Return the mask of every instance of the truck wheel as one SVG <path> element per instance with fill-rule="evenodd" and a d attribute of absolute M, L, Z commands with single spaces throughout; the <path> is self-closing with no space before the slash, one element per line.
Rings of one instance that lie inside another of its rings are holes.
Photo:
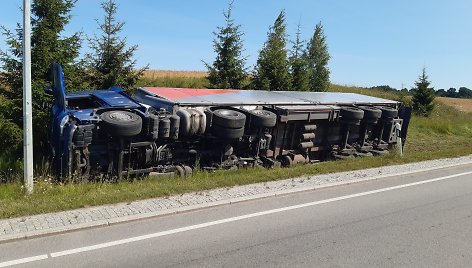
<path fill-rule="evenodd" d="M 176 176 L 181 177 L 185 177 L 185 172 L 184 167 L 180 166 L 181 165 L 177 165 L 175 166 L 175 170 L 174 172 Z"/>
<path fill-rule="evenodd" d="M 251 116 L 251 125 L 255 127 L 264 127 L 271 128 L 275 126 L 276 124 L 277 116 L 275 113 L 265 110 L 250 110 L 249 112 Z"/>
<path fill-rule="evenodd" d="M 364 116 L 364 111 L 360 109 L 353 107 L 341 107 L 340 114 L 344 121 L 345 120 L 362 120 Z"/>
<path fill-rule="evenodd" d="M 218 125 L 212 125 L 212 132 L 214 136 L 225 139 L 238 139 L 242 137 L 244 133 L 244 128 L 228 128 L 222 127 Z"/>
<path fill-rule="evenodd" d="M 369 123 L 369 122 L 374 123 L 376 123 L 381 116 L 382 115 L 382 111 L 380 109 L 373 107 L 363 106 L 358 107 L 364 111 L 364 116 L 363 121 Z"/>
<path fill-rule="evenodd" d="M 136 135 L 140 133 L 142 128 L 142 118 L 136 114 L 126 111 L 122 111 L 118 110 L 116 111 L 109 111 L 105 112 L 100 116 L 101 120 L 101 127 L 107 132 L 111 135 L 116 136 L 132 136 Z"/>
<path fill-rule="evenodd" d="M 242 113 L 237 111 L 226 109 L 218 109 L 213 112 L 212 124 L 220 126 L 225 128 L 236 129 L 244 128 L 246 116 Z"/>
<path fill-rule="evenodd" d="M 398 113 L 398 110 L 395 109 L 390 107 L 379 107 L 379 108 L 382 112 L 382 118 L 393 118 L 397 117 Z"/>
<path fill-rule="evenodd" d="M 280 160 L 282 167 L 288 167 L 292 166 L 293 162 L 292 158 L 290 156 L 286 155 L 285 155 L 281 157 Z"/>
<path fill-rule="evenodd" d="M 186 165 L 183 165 L 183 168 L 185 172 L 185 177 L 191 177 L 193 173 L 193 171 L 191 167 Z"/>

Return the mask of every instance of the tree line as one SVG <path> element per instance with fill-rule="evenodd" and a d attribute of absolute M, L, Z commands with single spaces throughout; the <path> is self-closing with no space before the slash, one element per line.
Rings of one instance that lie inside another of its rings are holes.
<path fill-rule="evenodd" d="M 445 89 L 440 89 L 436 91 L 436 96 L 442 97 L 459 98 L 463 98 L 472 99 L 472 90 L 466 87 L 460 87 L 458 91 L 456 88 L 450 88 L 446 91 Z"/>
<path fill-rule="evenodd" d="M 434 95 L 438 97 L 462 98 L 467 99 L 472 99 L 472 90 L 466 87 L 460 87 L 458 91 L 456 88 L 449 88 L 448 90 L 442 89 L 434 90 Z M 397 92 L 401 92 L 407 94 L 412 95 L 416 92 L 417 88 L 414 87 L 409 90 L 406 88 L 399 90 L 388 85 L 382 85 L 380 86 L 375 86 L 370 88 L 372 89 L 376 89 L 384 91 Z"/>
<path fill-rule="evenodd" d="M 259 53 L 255 67 L 252 71 L 245 67 L 247 57 L 243 56 L 244 48 L 242 38 L 244 34 L 241 29 L 241 25 L 235 23 L 232 17 L 233 2 L 230 2 L 226 11 L 224 11 L 225 25 L 217 28 L 213 42 L 214 50 L 216 57 L 212 64 L 205 63 L 209 73 L 208 78 L 211 88 L 238 88 L 258 90 L 269 90 L 278 91 L 282 90 L 313 91 L 328 91 L 330 72 L 328 66 L 330 57 L 322 23 L 316 24 L 312 38 L 306 43 L 301 36 L 301 24 L 298 25 L 294 41 L 289 41 L 287 33 L 286 15 L 283 9 L 268 30 L 267 39 Z M 292 44 L 291 49 L 286 48 L 288 41 Z"/>

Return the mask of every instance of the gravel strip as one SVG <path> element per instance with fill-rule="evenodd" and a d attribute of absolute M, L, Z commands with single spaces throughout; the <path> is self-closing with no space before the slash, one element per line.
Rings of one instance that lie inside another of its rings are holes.
<path fill-rule="evenodd" d="M 122 222 L 206 207 L 237 202 L 241 201 L 316 188 L 327 186 L 396 175 L 409 172 L 440 168 L 468 163 L 472 163 L 472 155 L 463 157 L 434 160 L 400 165 L 383 167 L 313 176 L 306 176 L 290 179 L 210 190 L 165 197 L 142 200 L 132 202 L 78 209 L 67 211 L 0 220 L 0 241 L 5 241 L 73 230 Z"/>

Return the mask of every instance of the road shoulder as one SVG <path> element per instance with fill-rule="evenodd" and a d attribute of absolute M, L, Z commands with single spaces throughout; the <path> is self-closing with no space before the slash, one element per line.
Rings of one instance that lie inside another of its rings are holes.
<path fill-rule="evenodd" d="M 290 179 L 217 189 L 159 198 L 148 199 L 131 202 L 85 208 L 67 211 L 22 217 L 0 220 L 0 242 L 29 238 L 70 231 L 144 219 L 159 216 L 251 200 L 341 185 L 395 176 L 463 165 L 472 163 L 472 155 L 463 157 L 443 159 L 361 170 L 310 176 L 304 176 Z"/>

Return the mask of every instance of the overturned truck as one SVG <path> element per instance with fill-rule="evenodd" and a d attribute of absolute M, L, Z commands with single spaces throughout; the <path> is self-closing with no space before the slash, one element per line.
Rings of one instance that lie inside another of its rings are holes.
<path fill-rule="evenodd" d="M 90 178 L 96 176 L 106 176 L 120 178 L 137 175 L 158 174 L 175 174 L 179 176 L 189 176 L 196 167 L 206 170 L 233 169 L 244 167 L 261 167 L 289 166 L 296 163 L 313 163 L 324 160 L 345 158 L 351 156 L 368 156 L 388 153 L 389 148 L 401 141 L 405 141 L 411 110 L 394 101 L 357 94 L 316 92 L 237 90 L 174 88 L 139 88 L 132 98 L 122 90 L 117 88 L 66 93 L 64 79 L 60 66 L 53 64 L 51 93 L 54 97 L 51 113 L 51 141 L 55 173 L 62 177 Z"/>

